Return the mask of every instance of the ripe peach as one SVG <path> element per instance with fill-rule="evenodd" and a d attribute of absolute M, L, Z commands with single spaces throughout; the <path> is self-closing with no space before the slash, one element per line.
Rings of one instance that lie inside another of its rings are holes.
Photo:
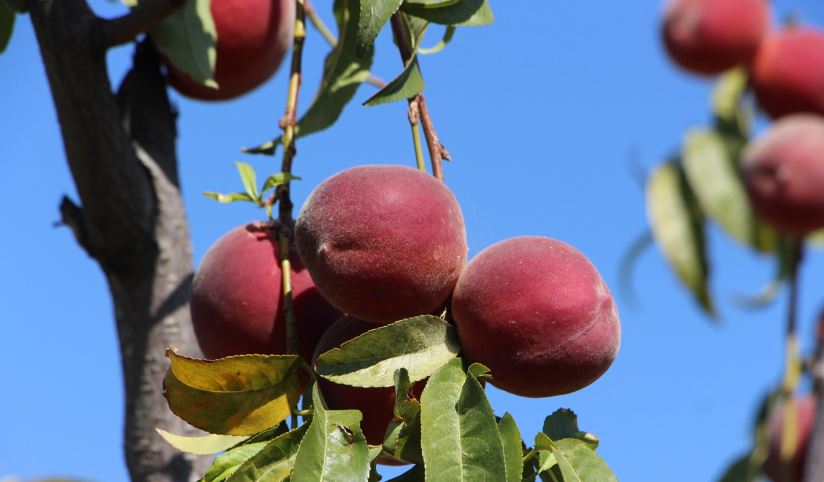
<path fill-rule="evenodd" d="M 318 376 L 318 385 L 325 401 L 330 409 L 339 410 L 360 410 L 364 416 L 361 425 L 365 438 L 370 445 L 379 445 L 383 443 L 388 424 L 394 419 L 395 387 L 368 388 L 354 387 L 335 383 Z M 319 342 L 313 356 L 313 360 L 325 352 L 338 347 L 345 342 L 378 327 L 374 324 L 347 316 L 342 318 L 330 327 Z M 420 397 L 424 384 L 420 382 L 413 387 L 413 392 L 416 397 Z"/>
<path fill-rule="evenodd" d="M 807 114 L 796 114 L 777 120 L 763 136 L 750 144 L 744 152 L 743 169 L 744 181 L 750 200 L 757 215 L 785 232 L 799 237 L 824 226 L 824 118 Z"/>
<path fill-rule="evenodd" d="M 540 397 L 569 393 L 585 387 L 601 376 L 611 364 L 617 354 L 620 342 L 620 320 L 612 295 L 596 269 L 583 254 L 563 242 L 549 238 L 524 236 L 499 242 L 482 251 L 469 264 L 459 279 L 453 295 L 452 312 L 465 356 L 469 361 L 482 363 L 491 369 L 492 385 L 520 396 Z"/>
<path fill-rule="evenodd" d="M 194 278 L 190 307 L 195 334 L 202 351 L 207 358 L 218 358 L 233 355 L 254 353 L 261 354 L 282 354 L 287 352 L 285 316 L 283 312 L 282 278 L 276 236 L 268 226 L 261 224 L 251 224 L 235 228 L 218 240 L 206 253 Z M 315 288 L 309 275 L 294 252 L 291 257 L 292 269 L 293 304 L 298 329 L 299 353 L 308 361 L 325 330 L 342 315 L 326 301 Z"/>
<path fill-rule="evenodd" d="M 665 46 L 672 59 L 684 69 L 699 74 L 718 74 L 736 66 L 750 61 L 767 30 L 770 19 L 768 4 L 765 0 L 671 0 L 666 6 L 662 31 Z"/>
<path fill-rule="evenodd" d="M 273 75 L 280 65 L 291 43 L 294 21 L 294 2 L 290 0 L 211 0 L 211 11 L 217 33 L 214 79 L 218 84 L 218 89 L 213 89 L 198 83 L 168 62 L 169 82 L 174 88 L 187 97 L 202 100 L 226 100 L 240 96 L 261 85 Z"/>
<path fill-rule="evenodd" d="M 792 478 L 788 481 L 783 478 L 783 469 L 780 457 L 784 422 L 784 416 L 783 405 L 779 403 L 774 408 L 769 419 L 769 448 L 768 455 L 763 467 L 766 475 L 775 482 L 801 482 L 803 478 L 803 472 L 806 461 L 808 448 L 816 414 L 815 397 L 809 395 L 796 399 L 796 419 L 797 423 L 796 434 L 796 450 L 790 461 L 790 474 Z"/>
<path fill-rule="evenodd" d="M 751 67 L 751 80 L 758 104 L 766 113 L 775 118 L 794 113 L 804 112 L 824 114 L 824 32 L 810 28 L 794 27 L 767 36 L 759 48 Z"/>
<path fill-rule="evenodd" d="M 302 209 L 296 225 L 296 240 L 299 252 L 320 292 L 340 310 L 366 321 L 385 324 L 406 317 L 433 312 L 445 302 L 466 262 L 467 252 L 466 236 L 461 209 L 453 194 L 443 183 L 424 173 L 405 166 L 360 166 L 345 170 L 322 182 L 310 195 Z"/>

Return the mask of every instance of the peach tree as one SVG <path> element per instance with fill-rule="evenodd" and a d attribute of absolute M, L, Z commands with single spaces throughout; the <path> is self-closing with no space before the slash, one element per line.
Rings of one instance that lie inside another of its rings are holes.
<path fill-rule="evenodd" d="M 711 263 L 706 238 L 707 228 L 713 223 L 731 238 L 755 253 L 775 259 L 775 278 L 759 295 L 740 300 L 743 305 L 757 309 L 775 300 L 782 286 L 787 285 L 789 300 L 785 323 L 786 349 L 783 380 L 763 399 L 753 428 L 752 449 L 736 458 L 720 479 L 725 482 L 750 482 L 765 476 L 776 482 L 819 482 L 824 480 L 824 422 L 821 393 L 824 356 L 821 334 L 816 335 L 817 352 L 805 359 L 801 356 L 797 331 L 798 273 L 808 248 L 820 245 L 824 227 L 824 91 L 821 87 L 824 71 L 824 31 L 792 21 L 780 29 L 771 29 L 772 7 L 769 2 L 748 0 L 669 0 L 661 22 L 661 38 L 672 61 L 685 72 L 698 76 L 720 75 L 712 95 L 710 125 L 689 129 L 679 150 L 644 179 L 650 231 L 637 240 L 625 259 L 625 274 L 644 247 L 656 244 L 685 288 L 708 317 L 716 318 L 718 312 L 710 286 Z M 800 394 L 802 376 L 810 377 L 814 393 Z M 765 114 L 766 132 L 754 135 L 761 111 Z"/>
<path fill-rule="evenodd" d="M 0 0 L 0 51 L 5 48 L 18 14 L 28 13 L 34 24 L 61 124 L 66 153 L 83 207 L 65 197 L 61 207 L 63 221 L 107 275 L 116 309 L 127 395 L 126 454 L 132 480 L 190 480 L 192 472 L 205 481 L 380 480 L 379 465 L 409 465 L 395 480 L 490 480 L 609 481 L 617 478 L 597 452 L 599 438 L 581 429 L 572 409 L 558 407 L 538 429 L 522 433 L 512 414 L 496 412 L 485 395 L 488 384 L 523 397 L 546 397 L 578 391 L 597 380 L 612 364 L 620 344 L 620 322 L 615 300 L 594 265 L 574 247 L 549 237 L 526 236 L 500 241 L 469 260 L 462 209 L 444 179 L 444 161 L 451 157 L 439 139 L 425 96 L 420 57 L 440 52 L 461 29 L 493 23 L 489 0 L 334 0 L 332 7 L 337 33 L 328 28 L 307 0 L 128 0 L 129 13 L 113 19 L 98 18 L 83 0 Z M 167 85 L 194 99 L 213 101 L 235 98 L 259 86 L 279 68 L 290 48 L 289 79 L 279 136 L 244 152 L 280 158 L 276 169 L 260 177 L 248 163 L 236 163 L 243 189 L 230 193 L 205 192 L 219 203 L 248 202 L 261 208 L 261 219 L 247 220 L 216 242 L 194 274 L 174 152 L 175 118 L 166 93 Z M 414 152 L 415 166 L 358 166 L 334 175 L 316 187 L 295 219 L 290 184 L 300 180 L 296 171 L 297 140 L 335 125 L 363 82 L 378 88 L 363 106 L 405 101 Z M 303 48 L 310 22 L 329 45 L 319 88 L 301 115 Z M 382 29 L 389 29 L 402 62 L 394 79 L 386 83 L 370 73 L 376 40 Z M 105 61 L 107 49 L 136 40 L 134 64 L 116 93 L 111 91 Z M 431 47 L 424 47 L 426 33 L 439 25 L 444 35 Z"/>

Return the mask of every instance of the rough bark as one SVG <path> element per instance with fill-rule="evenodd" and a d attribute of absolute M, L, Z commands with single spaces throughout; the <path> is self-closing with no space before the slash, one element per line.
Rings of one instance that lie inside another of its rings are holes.
<path fill-rule="evenodd" d="M 177 433 L 186 433 L 192 430 L 170 412 L 162 395 L 162 380 L 168 365 L 163 351 L 171 345 L 188 354 L 198 354 L 186 306 L 189 297 L 192 275 L 192 257 L 187 222 L 180 192 L 175 149 L 175 114 L 169 103 L 156 52 L 148 45 L 138 46 L 134 65 L 115 96 L 106 71 L 105 51 L 99 38 L 102 24 L 83 0 L 36 0 L 28 3 L 61 128 L 66 156 L 83 208 L 64 198 L 61 208 L 64 222 L 72 228 L 80 245 L 98 262 L 108 282 L 115 309 L 126 395 L 126 414 L 124 444 L 127 465 L 133 481 L 173 482 L 194 480 L 206 470 L 207 459 L 182 455 L 158 437 L 155 426 Z"/>

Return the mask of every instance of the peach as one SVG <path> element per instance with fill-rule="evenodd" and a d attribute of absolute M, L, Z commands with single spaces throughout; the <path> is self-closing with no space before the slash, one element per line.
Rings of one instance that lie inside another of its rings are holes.
<path fill-rule="evenodd" d="M 740 64 L 748 63 L 754 56 L 759 44 L 766 33 L 771 18 L 767 0 L 671 0 L 666 6 L 662 31 L 665 46 L 671 58 L 684 69 L 699 74 L 719 74 Z"/>
<path fill-rule="evenodd" d="M 361 427 L 367 442 L 371 445 L 381 445 L 390 422 L 394 419 L 395 393 L 395 387 L 366 388 L 349 386 L 335 383 L 318 376 L 318 385 L 325 401 L 330 409 L 337 410 L 360 410 L 363 415 Z M 343 343 L 377 327 L 375 324 L 347 316 L 334 323 L 327 331 L 318 343 L 313 359 L 315 359 L 325 352 L 338 347 Z M 414 395 L 419 398 L 423 388 L 423 382 L 418 382 L 413 388 Z"/>
<path fill-rule="evenodd" d="M 508 392 L 527 397 L 542 397 L 569 393 L 589 385 L 604 373 L 616 357 L 620 342 L 620 320 L 612 295 L 596 269 L 584 255 L 574 248 L 558 240 L 542 237 L 525 236 L 509 239 L 495 244 L 482 251 L 468 265 L 458 282 L 453 295 L 452 312 L 465 357 L 471 362 L 479 362 L 491 368 L 492 384 Z"/>
<path fill-rule="evenodd" d="M 777 120 L 763 136 L 751 143 L 744 151 L 743 170 L 744 182 L 751 202 L 757 215 L 784 232 L 800 237 L 814 230 L 824 227 L 824 118 L 808 114 L 797 114 Z"/>
<path fill-rule="evenodd" d="M 256 223 L 235 228 L 221 238 L 207 251 L 194 278 L 190 307 L 195 334 L 202 351 L 208 359 L 243 354 L 283 354 L 287 352 L 285 316 L 283 312 L 282 275 L 275 233 L 265 224 Z M 340 317 L 341 313 L 330 305 L 315 288 L 309 273 L 301 264 L 297 254 L 291 255 L 292 269 L 293 304 L 297 325 L 300 355 L 309 360 L 318 341 L 329 326 Z"/>
<path fill-rule="evenodd" d="M 771 34 L 763 41 L 752 64 L 751 71 L 752 84 L 759 106 L 772 117 L 776 118 L 790 114 L 802 112 L 824 114 L 824 33 L 816 29 L 800 27 L 793 27 L 782 31 Z"/>
<path fill-rule="evenodd" d="M 299 252 L 320 292 L 338 309 L 364 321 L 384 324 L 415 315 L 431 313 L 444 304 L 466 262 L 467 254 L 466 236 L 461 209 L 453 194 L 442 182 L 410 167 L 398 166 L 360 166 L 345 170 L 324 181 L 312 192 L 301 210 L 296 226 L 296 240 Z"/>
<path fill-rule="evenodd" d="M 210 88 L 195 81 L 167 61 L 169 83 L 184 96 L 201 100 L 224 100 L 236 98 L 260 86 L 276 72 L 291 44 L 295 13 L 293 0 L 211 0 L 211 11 L 217 33 L 214 79 L 218 84 L 218 89 Z"/>
<path fill-rule="evenodd" d="M 783 469 L 780 457 L 784 424 L 784 416 L 783 405 L 779 403 L 774 408 L 769 419 L 769 446 L 768 455 L 763 467 L 766 475 L 775 482 L 801 482 L 803 478 L 803 472 L 806 461 L 808 448 L 816 414 L 815 397 L 808 395 L 796 399 L 796 450 L 790 460 L 790 480 L 785 480 L 783 476 Z"/>

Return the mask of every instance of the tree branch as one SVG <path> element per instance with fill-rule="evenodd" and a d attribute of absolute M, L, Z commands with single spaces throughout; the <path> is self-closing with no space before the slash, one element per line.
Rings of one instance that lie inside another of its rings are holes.
<path fill-rule="evenodd" d="M 154 25 L 183 5 L 186 0 L 142 0 L 126 14 L 112 19 L 99 19 L 97 27 L 97 47 L 103 50 L 132 41 L 140 34 L 146 32 Z"/>
<path fill-rule="evenodd" d="M 816 409 L 814 422 L 808 449 L 804 471 L 804 482 L 824 482 L 824 308 L 819 316 L 816 334 L 816 352 L 811 368 L 813 383 L 813 392 L 816 399 Z"/>

